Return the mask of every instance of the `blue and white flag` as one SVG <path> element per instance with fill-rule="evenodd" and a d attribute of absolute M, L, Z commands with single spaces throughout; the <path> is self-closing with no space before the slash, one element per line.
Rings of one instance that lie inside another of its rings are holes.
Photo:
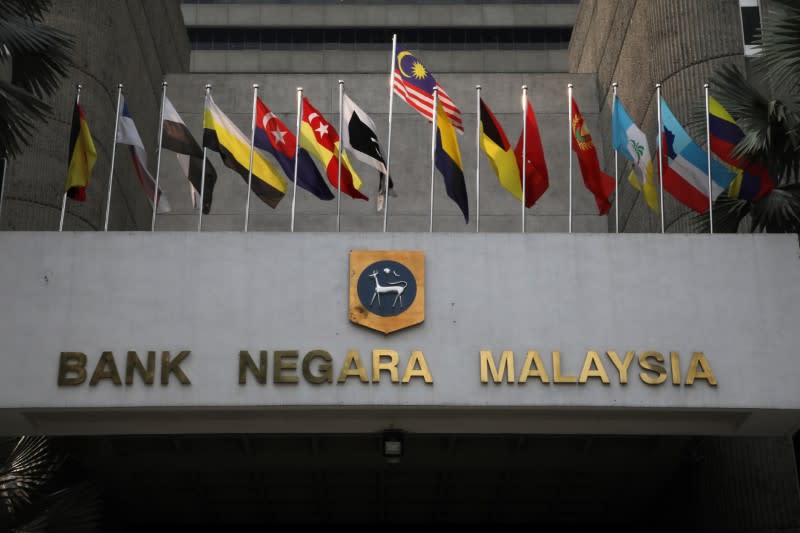
<path fill-rule="evenodd" d="M 133 165 L 137 178 L 152 206 L 154 201 L 155 181 L 147 168 L 147 155 L 135 124 L 129 112 L 125 98 L 122 95 L 121 110 L 117 132 L 116 143 L 128 145 L 132 158 Z M 159 187 L 158 196 L 158 213 L 168 213 L 171 209 L 169 203 L 163 192 Z"/>
<path fill-rule="evenodd" d="M 708 155 L 693 140 L 681 125 L 662 98 L 660 102 L 663 134 L 662 147 L 664 176 L 662 177 L 664 189 L 682 203 L 700 213 L 705 213 L 709 207 Z M 713 200 L 729 186 L 736 175 L 714 159 L 712 163 L 711 199 Z"/>

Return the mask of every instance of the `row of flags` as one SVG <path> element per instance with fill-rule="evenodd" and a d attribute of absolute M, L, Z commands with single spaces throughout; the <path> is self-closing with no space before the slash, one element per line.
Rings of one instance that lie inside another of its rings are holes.
<path fill-rule="evenodd" d="M 381 148 L 374 121 L 346 94 L 342 94 L 342 136 L 305 96 L 299 106 L 300 121 L 294 133 L 255 94 L 252 140 L 241 131 L 215 103 L 208 88 L 205 100 L 202 147 L 194 138 L 166 95 L 166 83 L 162 103 L 160 146 L 177 154 L 180 165 L 191 184 L 193 203 L 197 195 L 202 199 L 202 213 L 210 212 L 217 173 L 205 155 L 207 149 L 218 153 L 224 165 L 239 174 L 258 198 L 274 209 L 287 193 L 289 180 L 324 201 L 335 198 L 328 185 L 354 199 L 369 200 L 362 191 L 363 182 L 351 164 L 348 152 L 377 171 L 379 178 L 378 211 L 386 201 L 389 160 Z M 659 158 L 661 187 L 682 203 L 701 213 L 707 212 L 710 202 L 727 189 L 729 195 L 755 201 L 774 187 L 766 168 L 736 159 L 732 150 L 743 136 L 735 121 L 713 97 L 708 97 L 710 150 L 723 162 L 712 161 L 709 181 L 708 155 L 683 128 L 658 91 L 659 130 L 656 153 Z M 394 42 L 391 78 L 392 92 L 435 125 L 431 165 L 442 175 L 447 193 L 469 223 L 469 203 L 457 133 L 464 134 L 461 111 L 416 55 Z M 523 95 L 524 126 L 514 147 L 479 90 L 478 145 L 487 157 L 500 185 L 530 209 L 549 187 L 549 176 L 535 113 L 525 91 Z M 628 181 L 642 193 L 647 205 L 656 213 L 661 209 L 648 138 L 630 117 L 615 92 L 612 113 L 612 147 L 634 165 Z M 569 105 L 571 148 L 576 154 L 585 187 L 592 192 L 600 215 L 608 213 L 618 182 L 601 170 L 595 146 L 570 88 Z M 147 154 L 120 88 L 115 142 L 129 146 L 136 177 L 157 213 L 170 212 L 169 202 L 148 169 Z M 84 113 L 77 98 L 73 114 L 66 196 L 82 202 L 86 199 L 85 189 L 97 157 Z M 393 193 L 393 180 L 388 177 L 388 190 Z"/>
<path fill-rule="evenodd" d="M 754 201 L 762 197 L 775 187 L 766 167 L 734 156 L 734 147 L 745 136 L 733 118 L 713 96 L 707 96 L 708 120 L 708 143 L 711 151 L 720 161 L 712 159 L 689 135 L 672 112 L 658 90 L 659 130 L 657 137 L 657 156 L 662 172 L 661 181 L 662 187 L 681 203 L 700 213 L 708 212 L 710 202 L 727 190 L 730 197 Z M 654 175 L 654 159 L 651 155 L 646 135 L 633 121 L 619 99 L 615 96 L 612 114 L 612 147 L 633 163 L 633 170 L 629 176 L 630 183 L 642 193 L 649 208 L 656 213 L 660 211 L 660 201 Z M 711 172 L 709 176 L 709 160 L 711 165 Z"/>

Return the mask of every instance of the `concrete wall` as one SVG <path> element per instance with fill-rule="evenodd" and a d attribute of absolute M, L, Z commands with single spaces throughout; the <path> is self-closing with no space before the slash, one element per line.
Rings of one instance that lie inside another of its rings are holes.
<path fill-rule="evenodd" d="M 260 232 L 54 233 L 2 232 L 0 243 L 8 260 L 0 262 L 0 299 L 14 304 L 0 307 L 0 433 L 61 433 L 370 432 L 397 426 L 413 432 L 734 435 L 789 435 L 800 426 L 797 353 L 800 336 L 792 311 L 800 294 L 797 240 L 792 236 L 742 235 L 550 235 L 308 233 L 300 234 Z M 425 322 L 387 336 L 348 321 L 349 250 L 422 250 L 425 254 Z M 124 380 L 126 351 L 135 350 L 144 358 L 147 350 L 192 351 L 182 366 L 192 384 L 180 385 L 173 374 L 165 387 L 157 368 L 155 384 L 113 385 L 110 378 L 88 385 L 102 351 L 112 351 Z M 662 352 L 680 354 L 679 370 L 660 385 L 646 385 L 634 360 L 625 384 L 604 351 Z M 413 349 L 424 353 L 433 383 L 417 378 L 405 385 L 372 378 L 372 349 L 396 350 L 402 375 Z M 556 383 L 553 350 L 562 353 L 561 375 L 579 375 L 588 349 L 599 351 L 611 382 Z M 479 350 L 515 352 L 515 376 L 484 384 L 480 380 Z M 326 349 L 333 357 L 334 383 L 311 384 L 300 375 L 301 358 L 311 349 Z M 238 384 L 238 351 L 269 351 L 268 382 Z M 84 352 L 88 358 L 86 382 L 77 386 L 57 386 L 59 354 L 64 351 Z M 299 350 L 297 384 L 274 383 L 274 350 Z M 370 380 L 335 383 L 349 350 L 359 350 Z M 691 354 L 703 351 L 718 383 L 688 382 Z M 538 350 L 549 378 L 519 380 L 527 350 Z"/>
<path fill-rule="evenodd" d="M 219 27 L 382 27 L 410 28 L 429 27 L 464 27 L 565 26 L 573 25 L 577 8 L 576 4 L 537 4 L 511 3 L 464 4 L 408 3 L 376 4 L 362 3 L 354 4 L 329 2 L 315 5 L 266 2 L 260 5 L 248 4 L 213 5 L 205 4 L 185 4 L 181 5 L 186 26 Z"/>
<path fill-rule="evenodd" d="M 455 4 L 425 5 L 420 3 L 380 5 L 335 3 L 322 5 L 299 5 L 268 3 L 260 5 L 246 4 L 219 5 L 189 4 L 181 5 L 187 27 L 278 28 L 306 27 L 325 28 L 426 28 L 493 27 L 497 28 L 530 27 L 569 27 L 573 25 L 577 10 L 577 4 Z M 350 51 L 326 50 L 303 52 L 240 50 L 192 50 L 191 72 L 210 72 L 351 73 L 383 73 L 388 71 L 387 64 L 390 47 L 388 42 L 385 50 L 360 50 Z M 425 64 L 435 72 L 565 72 L 568 66 L 566 50 L 511 50 L 424 50 Z"/>
<path fill-rule="evenodd" d="M 178 1 L 150 2 L 139 0 L 58 0 L 47 15 L 46 22 L 73 35 L 75 39 L 74 68 L 70 70 L 59 91 L 50 101 L 54 109 L 52 119 L 39 127 L 34 142 L 19 159 L 10 161 L 0 228 L 19 230 L 52 230 L 58 228 L 67 168 L 69 137 L 76 83 L 83 84 L 81 100 L 98 154 L 98 159 L 88 187 L 88 201 L 84 203 L 68 201 L 65 229 L 103 229 L 118 84 L 123 82 L 129 108 L 151 159 L 154 164 L 161 85 L 165 73 L 183 72 L 188 68 L 189 46 Z M 115 167 L 110 224 L 111 229 L 144 227 L 149 219 L 149 203 L 136 180 L 127 147 L 120 146 Z"/>
<path fill-rule="evenodd" d="M 191 54 L 191 71 L 197 73 L 255 73 L 264 72 L 287 73 L 371 73 L 388 75 L 391 47 L 390 41 L 382 51 L 368 50 L 343 51 L 339 50 L 295 51 L 289 53 L 282 51 L 250 50 L 194 50 Z M 436 73 L 464 72 L 487 73 L 537 73 L 566 72 L 568 65 L 568 50 L 499 50 L 445 51 L 435 50 L 420 52 L 427 67 Z"/>
<path fill-rule="evenodd" d="M 618 95 L 635 122 L 648 134 L 654 152 L 657 115 L 655 84 L 661 82 L 663 95 L 675 115 L 701 145 L 705 146 L 705 129 L 703 121 L 703 85 L 715 67 L 729 62 L 744 67 L 742 34 L 738 2 L 732 0 L 581 0 L 569 50 L 570 71 L 577 73 L 596 73 L 601 107 L 600 121 L 603 138 L 609 139 L 611 118 L 612 82 L 619 83 Z M 660 231 L 660 217 L 648 210 L 641 195 L 622 178 L 620 193 L 621 231 Z M 688 210 L 665 192 L 665 223 L 668 231 L 686 231 L 690 229 Z M 604 147 L 607 162 L 614 159 L 610 144 L 605 142 Z M 621 164 L 620 174 L 626 177 L 630 167 Z"/>
<path fill-rule="evenodd" d="M 593 75 L 478 73 L 439 74 L 430 68 L 463 112 L 465 133 L 459 140 L 470 204 L 471 222 L 466 224 L 455 203 L 446 196 L 441 175 L 436 172 L 434 188 L 434 231 L 474 232 L 476 201 L 475 84 L 482 84 L 482 96 L 500 120 L 512 145 L 521 133 L 520 88 L 523 83 L 529 85 L 529 96 L 537 116 L 550 177 L 550 188 L 527 214 L 527 232 L 567 232 L 569 207 L 568 155 L 573 157 L 573 230 L 577 232 L 606 232 L 606 217 L 598 216 L 592 194 L 585 188 L 572 152 L 567 152 L 568 130 L 566 84 L 573 81 L 576 96 L 591 132 L 599 131 L 595 103 L 598 99 Z M 197 74 L 169 76 L 169 97 L 198 140 L 202 133 L 201 117 L 205 83 L 212 83 L 215 102 L 245 132 L 249 135 L 252 109 L 252 83 L 260 83 L 260 97 L 291 129 L 295 129 L 296 87 L 303 86 L 305 95 L 332 124 L 338 124 L 338 79 L 344 78 L 347 94 L 373 118 L 385 153 L 388 130 L 388 95 L 387 79 L 389 54 L 385 55 L 385 73 L 340 76 L 331 74 L 295 75 L 273 74 Z M 393 111 L 391 171 L 398 196 L 390 199 L 388 226 L 390 231 L 428 231 L 430 219 L 430 124 L 407 104 L 395 97 Z M 521 229 L 520 203 L 500 185 L 484 154 L 480 153 L 480 223 L 482 232 L 515 232 Z M 247 188 L 241 177 L 224 167 L 216 153 L 209 156 L 220 173 L 211 214 L 203 217 L 203 230 L 242 230 Z M 174 212 L 158 218 L 157 229 L 195 230 L 198 216 L 191 208 L 187 182 L 171 153 L 162 158 L 162 179 Z M 377 172 L 353 159 L 353 164 L 365 183 L 364 190 L 369 202 L 342 197 L 342 231 L 382 231 L 383 214 L 376 212 Z M 324 202 L 299 188 L 296 202 L 295 229 L 301 231 L 336 231 L 336 201 Z M 290 226 L 292 197 L 290 192 L 275 210 L 255 199 L 251 204 L 250 228 L 259 231 L 287 231 Z M 594 141 L 600 147 L 604 140 L 595 134 Z"/>

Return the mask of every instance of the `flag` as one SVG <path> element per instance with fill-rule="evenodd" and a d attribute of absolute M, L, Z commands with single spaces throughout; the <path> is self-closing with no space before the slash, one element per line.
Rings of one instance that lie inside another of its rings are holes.
<path fill-rule="evenodd" d="M 739 198 L 751 201 L 758 200 L 774 188 L 774 183 L 770 177 L 768 170 L 764 165 L 751 163 L 733 156 L 734 147 L 744 138 L 744 133 L 736 124 L 734 119 L 714 97 L 709 96 L 709 122 L 711 151 L 723 161 L 732 167 L 736 175 L 728 190 L 728 195 L 733 198 Z"/>
<path fill-rule="evenodd" d="M 339 188 L 338 163 L 338 155 L 340 140 L 339 135 L 333 127 L 310 103 L 307 98 L 304 98 L 300 137 L 301 147 L 305 148 L 324 166 L 329 181 L 334 188 Z M 342 150 L 342 169 L 341 192 L 357 199 L 368 200 L 368 197 L 360 192 L 362 182 L 352 167 L 346 152 Z"/>
<path fill-rule="evenodd" d="M 258 98 L 256 104 L 256 127 L 254 139 L 255 147 L 264 150 L 272 155 L 276 160 L 289 180 L 294 181 L 294 174 L 296 143 L 296 137 L 274 113 Z M 298 152 L 297 168 L 298 180 L 297 185 L 313 194 L 321 200 L 330 200 L 335 197 L 329 189 L 306 149 L 300 148 Z"/>
<path fill-rule="evenodd" d="M 649 150 L 649 146 L 645 134 L 636 126 L 618 98 L 615 98 L 612 119 L 612 147 L 634 164 L 634 171 L 629 178 L 630 183 L 638 190 L 643 192 L 647 205 L 655 212 L 659 212 L 659 196 L 654 183 L 653 162 Z"/>
<path fill-rule="evenodd" d="M 91 173 L 97 158 L 97 154 L 83 110 L 80 105 L 76 102 L 74 107 L 71 127 L 69 147 L 69 161 L 65 190 L 69 198 L 79 201 L 86 201 L 86 191 Z"/>
<path fill-rule="evenodd" d="M 250 141 L 226 115 L 216 106 L 211 95 L 207 93 L 205 104 L 203 145 L 209 149 L 219 153 L 224 164 L 239 174 L 246 183 L 249 179 L 250 159 L 251 154 Z M 286 181 L 282 178 L 272 164 L 259 152 L 254 151 L 252 159 L 252 171 L 251 190 L 265 203 L 271 207 L 275 208 L 286 193 L 287 187 Z"/>
<path fill-rule="evenodd" d="M 593 193 L 600 215 L 606 214 L 612 205 L 609 199 L 615 189 L 615 179 L 601 171 L 596 149 L 574 97 L 571 101 L 571 114 L 572 148 L 576 154 L 586 188 Z"/>
<path fill-rule="evenodd" d="M 147 155 L 135 124 L 129 112 L 126 99 L 121 94 L 121 113 L 118 123 L 116 143 L 128 145 L 131 154 L 133 166 L 138 180 L 152 206 L 155 196 L 156 185 L 154 179 L 147 168 Z M 163 192 L 159 187 L 158 192 L 157 213 L 166 213 L 170 211 L 170 205 Z"/>
<path fill-rule="evenodd" d="M 682 203 L 700 213 L 704 213 L 709 209 L 708 172 L 708 155 L 692 139 L 680 124 L 665 102 L 661 97 L 662 137 L 661 153 L 663 173 L 662 180 L 664 189 Z M 713 200 L 729 186 L 734 177 L 733 173 L 716 161 L 712 161 L 711 176 L 711 200 Z"/>
<path fill-rule="evenodd" d="M 432 120 L 433 94 L 434 87 L 439 87 L 438 98 L 442 105 L 448 121 L 457 129 L 459 133 L 463 133 L 463 125 L 459 109 L 422 63 L 409 51 L 397 45 L 395 53 L 395 69 L 393 75 L 393 89 L 396 94 L 430 121 Z"/>
<path fill-rule="evenodd" d="M 487 156 L 492 167 L 501 185 L 521 201 L 522 193 L 520 168 L 515 154 L 506 136 L 502 127 L 485 102 L 481 98 L 480 103 L 480 147 Z"/>
<path fill-rule="evenodd" d="M 169 99 L 165 96 L 163 104 L 162 138 L 161 147 L 175 152 L 179 163 L 184 173 L 198 195 L 201 189 L 202 181 L 202 172 L 203 150 L 196 141 Z M 203 194 L 203 213 L 208 215 L 212 203 L 213 192 L 217 177 L 216 171 L 207 159 L 206 166 L 205 184 Z M 194 193 L 192 199 L 194 206 Z"/>
<path fill-rule="evenodd" d="M 437 132 L 435 154 L 434 160 L 436 169 L 441 173 L 444 179 L 447 195 L 460 207 L 466 223 L 469 221 L 469 207 L 461 157 L 454 125 L 447 118 L 443 105 L 439 104 L 437 111 Z"/>
<path fill-rule="evenodd" d="M 515 149 L 515 153 L 518 166 L 522 170 L 522 163 L 523 141 L 525 142 L 525 154 L 526 158 L 525 175 L 525 207 L 531 208 L 535 203 L 549 187 L 549 177 L 537 123 L 531 103 L 527 101 L 525 121 L 526 125 L 525 140 L 521 134 Z"/>
<path fill-rule="evenodd" d="M 378 171 L 379 182 L 376 202 L 377 212 L 381 211 L 385 202 L 385 184 L 386 166 L 376 131 L 375 122 L 344 92 L 343 97 L 343 117 L 344 129 L 343 133 L 344 145 L 355 157 Z M 389 193 L 396 197 L 393 181 L 389 177 Z"/>
<path fill-rule="evenodd" d="M 376 201 L 376 208 L 377 212 L 381 212 L 385 204 L 386 194 L 386 175 L 380 172 L 378 174 L 379 183 L 378 186 L 378 193 Z M 388 183 L 389 191 L 389 196 L 396 197 L 397 195 L 395 191 L 393 181 L 389 175 Z"/>

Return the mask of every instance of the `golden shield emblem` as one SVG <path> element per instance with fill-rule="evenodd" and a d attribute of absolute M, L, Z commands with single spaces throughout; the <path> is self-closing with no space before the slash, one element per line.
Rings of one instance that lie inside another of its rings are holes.
<path fill-rule="evenodd" d="M 349 318 L 354 323 L 386 334 L 424 322 L 425 305 L 424 298 L 424 253 L 420 251 L 391 251 L 351 250 L 349 261 Z"/>

